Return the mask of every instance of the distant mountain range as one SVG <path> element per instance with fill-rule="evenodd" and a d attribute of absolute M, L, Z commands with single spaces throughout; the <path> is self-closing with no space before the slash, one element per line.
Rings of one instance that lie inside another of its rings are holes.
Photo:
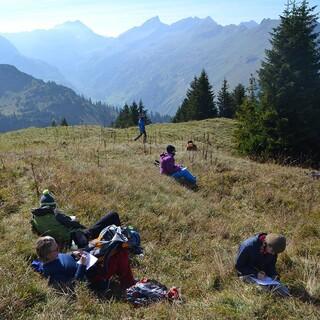
<path fill-rule="evenodd" d="M 77 95 L 73 90 L 53 82 L 46 82 L 36 79 L 25 73 L 21 72 L 13 66 L 4 64 L 0 64 L 0 132 L 3 132 L 33 126 L 42 127 L 51 125 L 54 119 L 58 125 L 64 117 L 69 124 L 92 124 L 109 125 L 115 118 L 116 113 L 113 109 L 101 104 L 93 104 L 91 101 Z"/>
<path fill-rule="evenodd" d="M 187 18 L 170 25 L 162 23 L 156 16 L 138 27 L 133 28 L 115 38 L 102 37 L 96 34 L 79 21 L 67 22 L 52 29 L 3 35 L 16 47 L 16 56 L 29 62 L 22 70 L 39 78 L 40 70 L 46 75 L 40 78 L 54 80 L 60 83 L 69 83 L 79 92 L 86 96 L 120 106 L 127 102 L 141 99 L 149 110 L 173 114 L 180 104 L 192 79 L 205 68 L 216 93 L 220 88 L 225 77 L 232 88 L 239 83 L 246 85 L 251 74 L 259 68 L 264 55 L 265 49 L 269 47 L 270 31 L 279 24 L 278 20 L 264 19 L 259 25 L 253 21 L 244 22 L 239 25 L 220 26 L 209 17 L 204 19 L 194 18 Z M 2 61 L 4 63 L 11 63 L 19 67 L 15 61 Z M 28 67 L 37 62 L 37 68 Z M 4 44 L 0 40 L 0 53 Z"/>

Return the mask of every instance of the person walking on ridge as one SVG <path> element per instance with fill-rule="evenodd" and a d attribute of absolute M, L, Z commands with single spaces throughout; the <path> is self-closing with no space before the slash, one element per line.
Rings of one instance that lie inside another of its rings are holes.
<path fill-rule="evenodd" d="M 147 137 L 146 131 L 145 128 L 145 118 L 143 114 L 141 114 L 139 115 L 138 126 L 140 132 L 139 134 L 135 139 L 134 137 L 134 141 L 138 140 L 142 135 L 144 136 L 143 139 L 143 143 L 146 143 Z"/>

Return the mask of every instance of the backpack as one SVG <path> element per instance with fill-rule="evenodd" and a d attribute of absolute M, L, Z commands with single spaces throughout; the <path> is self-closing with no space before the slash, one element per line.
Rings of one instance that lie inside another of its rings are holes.
<path fill-rule="evenodd" d="M 141 238 L 139 232 L 131 226 L 126 226 L 128 227 L 122 227 L 122 233 L 127 237 L 128 241 L 128 247 L 130 252 L 137 255 L 143 254 L 143 250 L 141 246 Z"/>
<path fill-rule="evenodd" d="M 166 286 L 155 280 L 146 278 L 144 278 L 126 290 L 126 300 L 132 304 L 136 307 L 149 305 L 149 304 L 158 302 L 166 300 L 168 301 L 181 300 L 179 290 L 175 287 L 168 289 Z"/>

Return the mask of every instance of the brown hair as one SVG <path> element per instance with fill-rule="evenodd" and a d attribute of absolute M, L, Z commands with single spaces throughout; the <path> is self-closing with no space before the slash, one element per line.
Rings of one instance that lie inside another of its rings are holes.
<path fill-rule="evenodd" d="M 47 261 L 48 256 L 52 250 L 53 245 L 57 244 L 56 243 L 55 239 L 53 237 L 49 236 L 45 236 L 39 238 L 36 243 L 36 251 L 39 258 L 41 260 L 44 262 L 48 262 Z"/>

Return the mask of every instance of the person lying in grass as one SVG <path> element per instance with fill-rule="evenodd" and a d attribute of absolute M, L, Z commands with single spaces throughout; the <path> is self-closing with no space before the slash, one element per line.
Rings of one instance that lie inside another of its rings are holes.
<path fill-rule="evenodd" d="M 42 262 L 42 273 L 49 281 L 49 285 L 59 289 L 73 289 L 75 281 L 79 281 L 87 279 L 93 289 L 102 289 L 107 288 L 108 281 L 112 276 L 117 275 L 123 290 L 131 286 L 135 283 L 129 262 L 128 250 L 121 247 L 114 249 L 108 256 L 101 266 L 97 264 L 87 271 L 86 268 L 86 255 L 80 251 L 73 252 L 72 254 L 68 253 L 60 253 L 58 245 L 55 240 L 55 239 L 50 236 L 39 237 L 36 243 L 36 251 L 39 258 Z M 78 259 L 80 263 L 76 263 Z"/>
<path fill-rule="evenodd" d="M 168 153 L 162 153 L 160 156 L 160 173 L 163 174 L 170 175 L 170 176 L 175 178 L 176 179 L 182 178 L 186 180 L 188 182 L 193 185 L 196 185 L 197 180 L 195 176 L 194 176 L 184 167 L 180 165 L 176 165 L 175 162 L 174 155 L 175 157 L 176 150 L 174 146 L 172 145 L 168 145 L 166 149 Z"/>
<path fill-rule="evenodd" d="M 48 235 L 53 237 L 59 245 L 61 247 L 70 247 L 73 240 L 78 247 L 82 248 L 87 245 L 89 240 L 95 239 L 103 228 L 112 225 L 120 226 L 121 222 L 118 213 L 112 211 L 108 213 L 90 227 L 88 229 L 73 218 L 67 215 L 57 208 L 57 204 L 53 195 L 46 188 L 43 193 L 40 199 L 40 207 L 32 210 L 32 216 L 31 223 L 34 232 L 39 235 Z"/>
<path fill-rule="evenodd" d="M 240 244 L 235 266 L 240 279 L 248 283 L 257 284 L 261 285 L 261 287 L 267 290 L 270 290 L 282 296 L 290 296 L 288 288 L 283 285 L 279 282 L 271 285 L 265 285 L 260 281 L 275 280 L 279 280 L 279 275 L 276 270 L 276 263 L 278 254 L 284 251 L 286 247 L 286 239 L 283 235 L 261 233 L 247 239 Z"/>

